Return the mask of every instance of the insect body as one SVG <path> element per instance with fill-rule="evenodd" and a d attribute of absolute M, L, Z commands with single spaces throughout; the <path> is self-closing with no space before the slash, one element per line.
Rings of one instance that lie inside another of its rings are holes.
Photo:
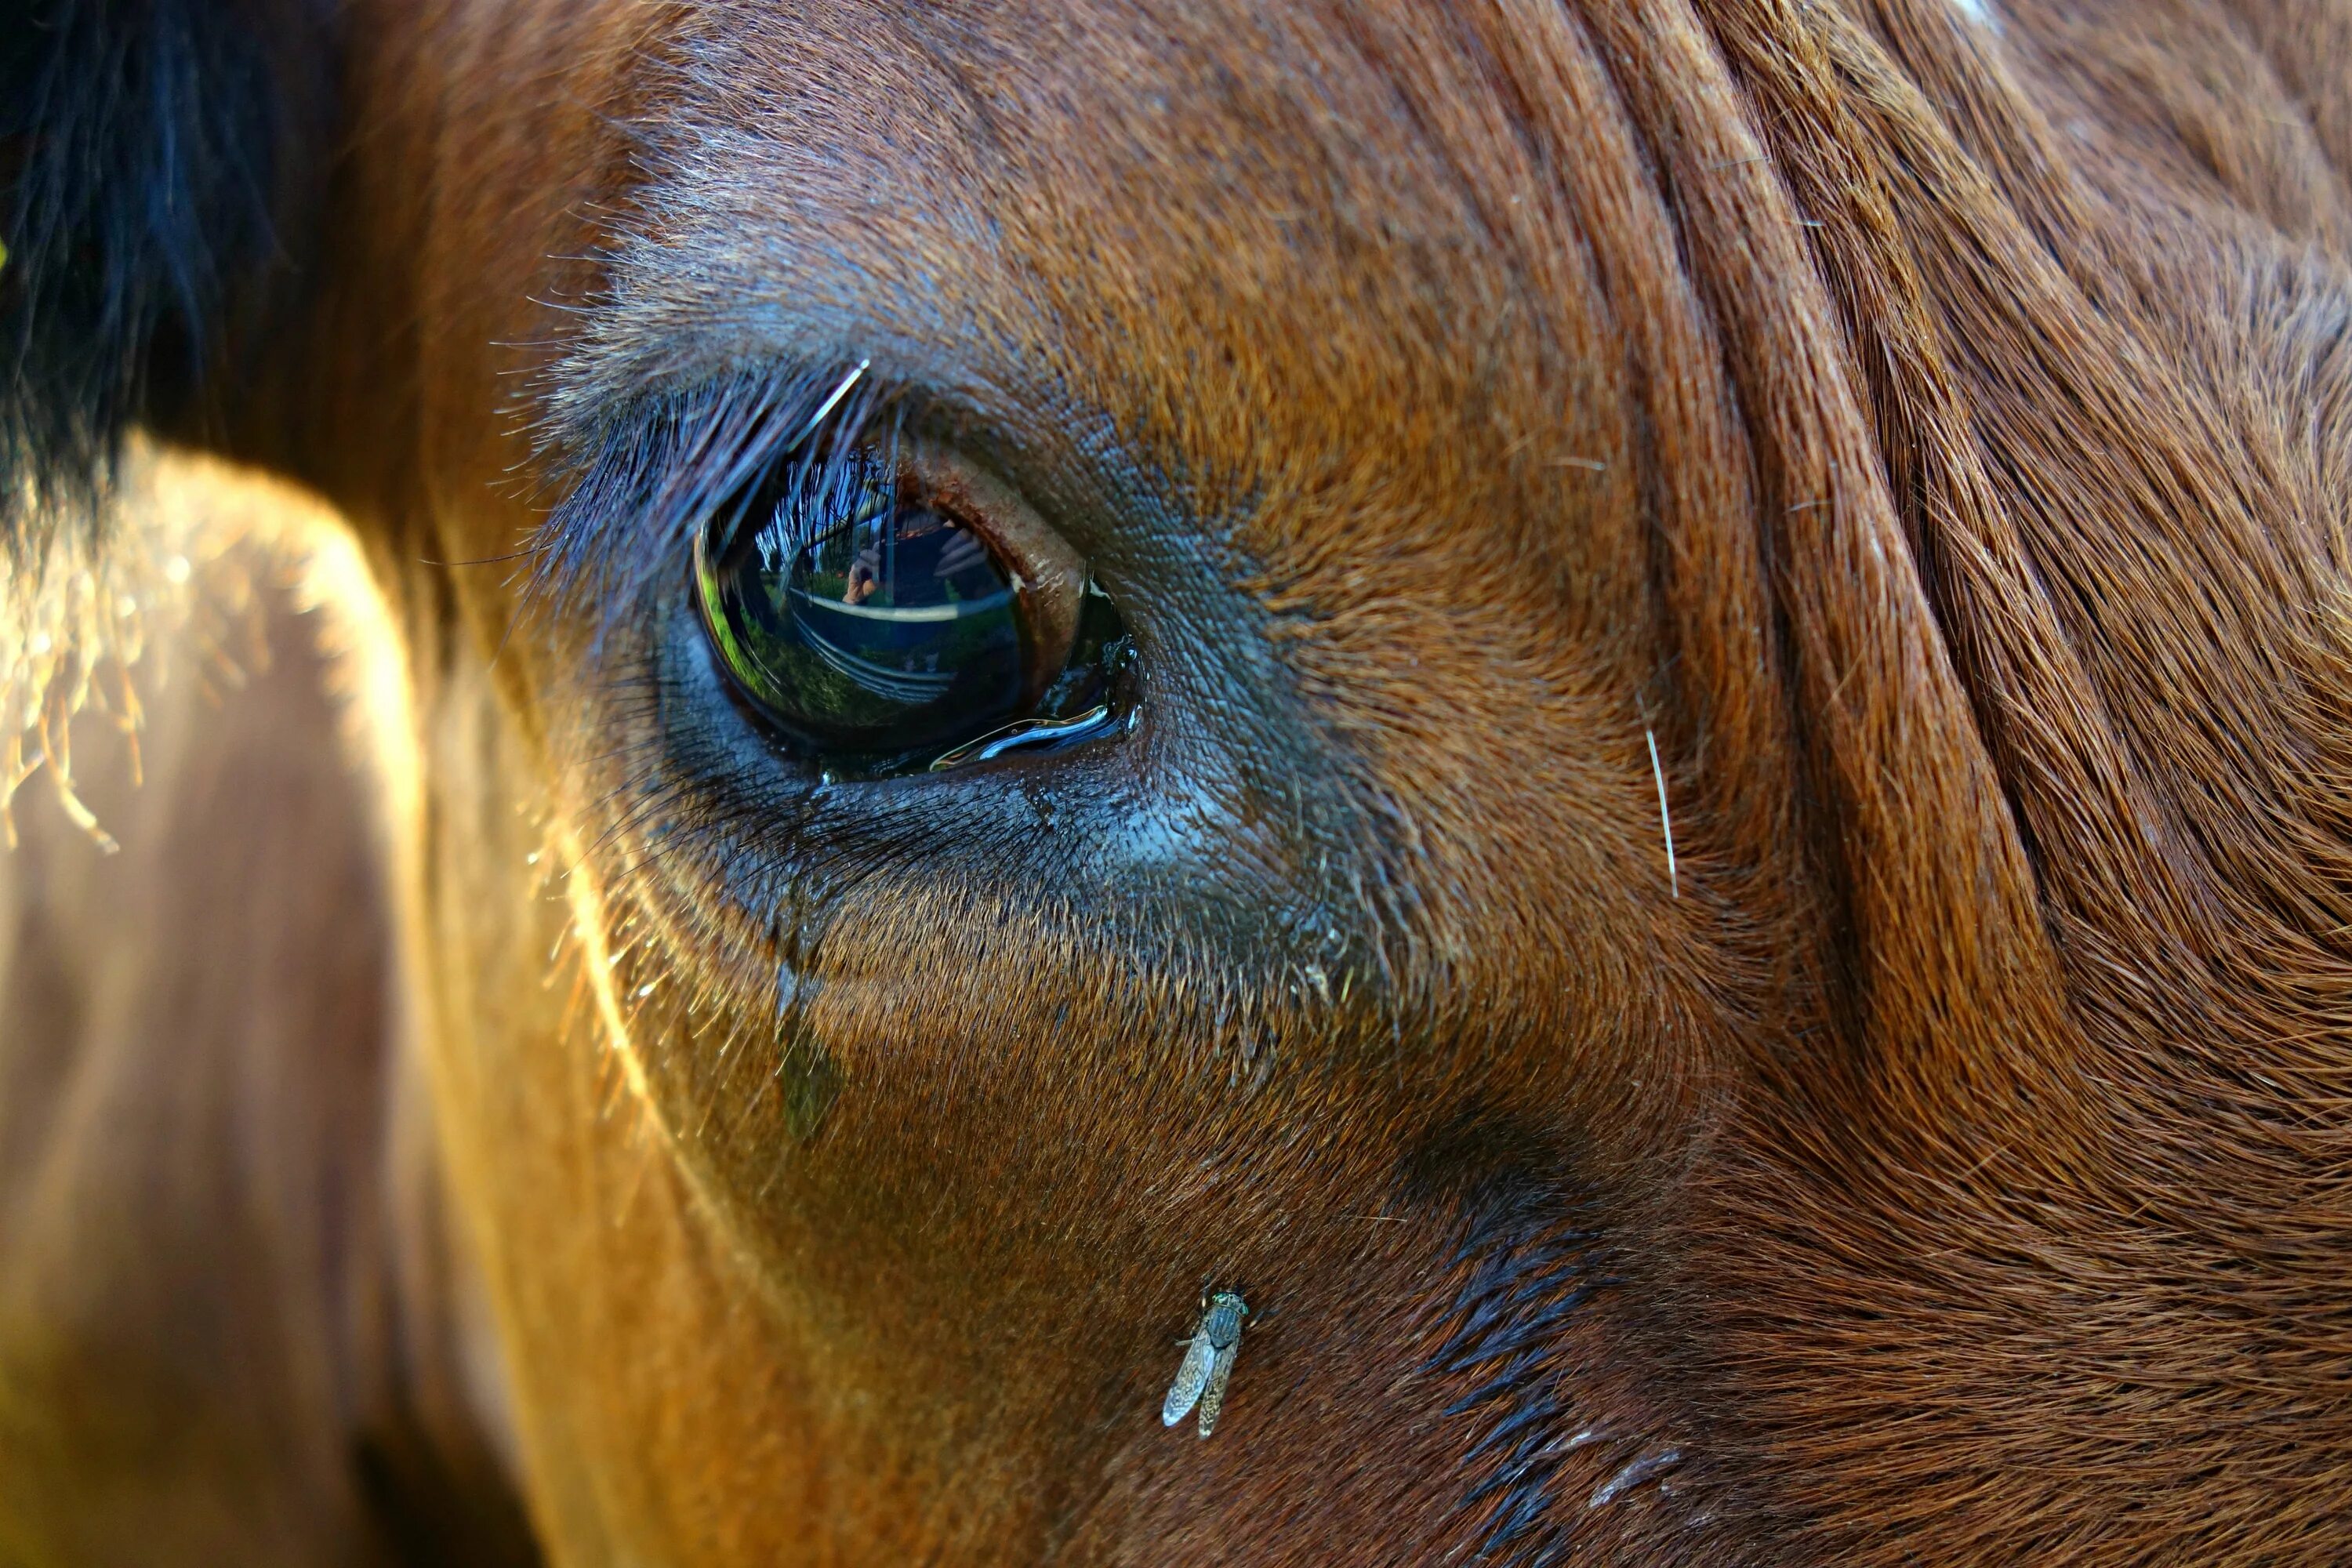
<path fill-rule="evenodd" d="M 1239 1293 L 1221 1291 L 1210 1297 L 1162 1405 L 1162 1425 L 1172 1426 L 1197 1405 L 1199 1436 L 1204 1439 L 1211 1435 L 1220 1412 L 1243 1331 L 1243 1319 L 1250 1310 Z"/>

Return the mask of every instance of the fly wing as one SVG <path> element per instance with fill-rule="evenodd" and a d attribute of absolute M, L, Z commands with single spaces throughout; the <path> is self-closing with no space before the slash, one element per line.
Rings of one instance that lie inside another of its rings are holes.
<path fill-rule="evenodd" d="M 1220 1413 L 1229 1378 L 1236 1357 L 1239 1342 L 1238 1338 L 1215 1352 L 1206 1375 L 1205 1385 L 1198 1394 L 1198 1428 L 1201 1438 L 1207 1438 L 1211 1434 Z"/>
<path fill-rule="evenodd" d="M 1172 1426 L 1192 1409 L 1202 1397 L 1203 1387 L 1211 1379 L 1213 1359 L 1216 1354 L 1205 1332 L 1197 1332 L 1190 1342 L 1174 1380 L 1167 1393 L 1162 1408 L 1163 1426 Z M 1214 1386 L 1222 1393 L 1221 1379 Z"/>

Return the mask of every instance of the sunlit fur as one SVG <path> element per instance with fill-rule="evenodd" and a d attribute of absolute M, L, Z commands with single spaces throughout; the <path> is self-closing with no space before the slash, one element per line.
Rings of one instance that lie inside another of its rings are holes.
<path fill-rule="evenodd" d="M 376 563 L 412 656 L 426 792 L 414 865 L 440 1168 L 494 1302 L 520 1484 L 551 1561 L 1939 1563 L 2341 1562 L 2351 1542 L 2352 1317 L 2352 9 L 2338 0 L 1512 0 L 953 6 L 364 0 L 338 42 L 343 114 L 300 321 L 242 347 L 254 369 L 203 429 L 331 497 Z M 581 470 L 668 481 L 664 430 L 754 428 L 764 399 L 859 362 L 1070 537 L 1137 631 L 1144 719 L 1119 742 L 921 779 L 836 784 L 762 738 L 717 686 L 627 486 L 572 488 Z M 1213 1442 L 1161 1429 L 1158 1400 L 1203 1288 L 1240 1290 L 1254 1316 Z"/>

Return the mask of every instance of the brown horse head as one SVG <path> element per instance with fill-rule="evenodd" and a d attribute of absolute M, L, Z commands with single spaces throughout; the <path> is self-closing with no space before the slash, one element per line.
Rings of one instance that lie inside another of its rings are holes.
<path fill-rule="evenodd" d="M 508 1432 L 540 1546 L 556 1562 L 2333 1562 L 2352 1540 L 2333 1469 L 2352 1433 L 2343 1101 L 2352 1088 L 2352 13 L 2336 0 L 1902 0 L 762 6 L 443 0 L 431 6 L 226 0 L 135 37 L 62 24 L 33 52 L 1 297 L 27 368 L 6 395 L 24 580 L 131 418 L 312 486 L 370 560 L 407 666 L 384 895 L 436 1139 L 431 1173 L 487 1289 L 499 1363 L 471 1419 Z M 1209 1399 L 1197 1430 L 1157 1418 L 1181 1362 Z M 69 112 L 112 82 L 152 114 Z"/>

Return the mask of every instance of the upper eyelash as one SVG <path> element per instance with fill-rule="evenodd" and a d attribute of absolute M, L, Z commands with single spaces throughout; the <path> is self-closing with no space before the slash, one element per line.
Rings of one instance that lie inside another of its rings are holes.
<path fill-rule="evenodd" d="M 728 378 L 658 397 L 607 426 L 576 458 L 557 457 L 557 468 L 572 476 L 568 492 L 538 528 L 526 552 L 532 563 L 524 592 L 525 612 L 587 629 L 590 658 L 601 652 L 616 627 L 642 612 L 652 590 L 689 561 L 696 533 L 730 499 L 748 498 L 775 463 L 787 461 L 784 499 L 817 494 L 847 482 L 860 447 L 882 437 L 896 445 L 908 417 L 908 396 L 875 380 L 862 366 L 773 377 Z"/>

